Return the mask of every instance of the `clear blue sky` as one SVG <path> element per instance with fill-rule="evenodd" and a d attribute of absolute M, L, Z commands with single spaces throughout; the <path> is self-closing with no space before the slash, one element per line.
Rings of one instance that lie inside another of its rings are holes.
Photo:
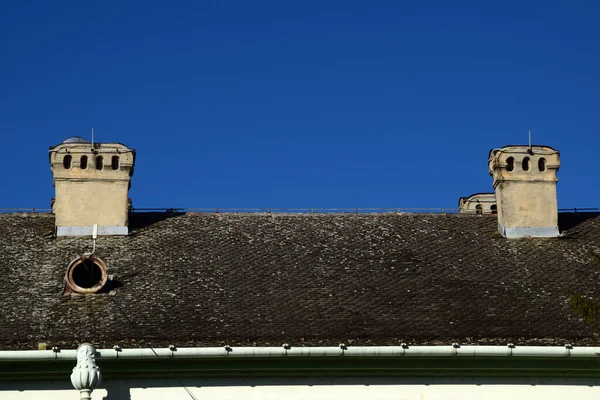
<path fill-rule="evenodd" d="M 600 2 L 594 1 L 236 1 L 4 1 L 0 7 L 0 128 L 3 144 L 0 207 L 48 207 L 53 191 L 46 150 L 72 135 L 89 136 L 93 127 L 98 141 L 119 141 L 137 149 L 138 158 L 130 194 L 136 207 L 455 207 L 459 196 L 492 189 L 486 163 L 489 148 L 527 142 L 527 129 L 532 129 L 535 143 L 551 145 L 561 151 L 563 165 L 559 173 L 559 207 L 599 207 L 600 182 L 597 161 L 600 148 Z"/>

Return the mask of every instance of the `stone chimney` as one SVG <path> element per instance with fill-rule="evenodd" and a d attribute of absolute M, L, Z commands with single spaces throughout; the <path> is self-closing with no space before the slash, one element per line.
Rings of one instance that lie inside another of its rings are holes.
<path fill-rule="evenodd" d="M 120 143 L 91 143 L 80 137 L 71 137 L 56 146 L 50 147 L 49 155 L 56 193 L 53 206 L 57 236 L 71 236 L 92 235 L 94 225 L 97 225 L 97 235 L 127 235 L 129 207 L 128 193 L 135 160 L 135 151 Z"/>
<path fill-rule="evenodd" d="M 556 187 L 558 179 L 556 175 L 560 165 L 559 152 L 547 146 L 538 146 L 516 145 L 491 150 L 488 158 L 489 173 L 494 178 L 493 185 L 496 195 L 499 231 L 505 237 L 509 238 L 532 237 L 555 237 L 559 235 L 558 224 L 558 211 Z"/>

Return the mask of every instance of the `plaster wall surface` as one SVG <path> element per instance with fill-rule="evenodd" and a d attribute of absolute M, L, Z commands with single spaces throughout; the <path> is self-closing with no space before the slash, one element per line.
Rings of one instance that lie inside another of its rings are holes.
<path fill-rule="evenodd" d="M 95 224 L 105 226 L 122 226 L 127 225 L 128 213 L 128 181 L 110 181 L 106 180 L 90 181 L 61 180 L 55 182 L 56 190 L 56 201 L 54 207 L 57 226 L 89 226 Z"/>
<path fill-rule="evenodd" d="M 424 380 L 350 378 L 337 380 L 333 378 L 322 378 L 309 384 L 292 380 L 268 379 L 258 380 L 232 379 L 216 382 L 199 379 L 183 379 L 125 380 L 108 382 L 105 387 L 97 389 L 92 393 L 92 400 L 188 400 L 194 398 L 208 400 L 243 399 L 254 400 L 275 399 L 304 400 L 327 400 L 331 399 L 362 400 L 378 399 L 387 400 L 490 400 L 529 399 L 533 400 L 596 399 L 600 396 L 600 381 L 575 383 L 558 380 L 552 380 L 541 383 L 533 380 L 529 382 L 520 381 L 497 384 L 457 378 L 440 383 Z M 7 400 L 26 400 L 33 399 L 58 400 L 79 399 L 79 393 L 74 389 L 70 389 L 63 384 L 48 384 L 32 383 L 0 384 L 0 398 Z"/>
<path fill-rule="evenodd" d="M 499 222 L 506 227 L 544 227 L 557 226 L 558 222 L 558 213 L 556 185 L 548 185 L 544 182 L 533 182 L 507 181 L 502 183 L 502 189 L 497 191 L 498 213 Z"/>

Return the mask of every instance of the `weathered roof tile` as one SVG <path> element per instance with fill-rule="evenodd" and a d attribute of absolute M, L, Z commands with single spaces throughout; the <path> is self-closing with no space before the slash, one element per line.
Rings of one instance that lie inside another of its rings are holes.
<path fill-rule="evenodd" d="M 510 240 L 500 237 L 493 216 L 408 214 L 327 214 L 323 215 L 257 214 L 134 214 L 130 222 L 135 231 L 128 237 L 99 237 L 96 254 L 105 261 L 115 280 L 111 292 L 84 296 L 63 296 L 65 268 L 72 259 L 91 249 L 91 238 L 52 238 L 54 221 L 51 215 L 0 214 L 0 349 L 35 348 L 38 341 L 71 348 L 86 340 L 100 346 L 234 345 L 329 344 L 373 344 L 477 342 L 486 343 L 520 342 L 562 344 L 566 341 L 585 343 L 595 340 L 593 329 L 574 313 L 568 301 L 570 290 L 600 299 L 600 266 L 590 253 L 600 251 L 600 218 L 598 214 L 560 214 L 563 238 Z"/>

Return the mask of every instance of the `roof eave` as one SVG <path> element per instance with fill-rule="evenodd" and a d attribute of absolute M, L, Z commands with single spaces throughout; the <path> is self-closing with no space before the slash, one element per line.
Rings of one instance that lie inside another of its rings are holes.
<path fill-rule="evenodd" d="M 448 377 L 521 377 L 530 376 L 543 377 L 600 378 L 600 371 L 597 367 L 600 347 L 540 346 L 404 346 L 344 347 L 247 347 L 144 349 L 97 349 L 96 358 L 105 379 L 168 377 L 176 369 L 178 377 L 260 377 L 361 376 Z M 0 351 L 0 380 L 26 380 L 43 378 L 64 380 L 75 364 L 76 350 L 33 351 Z"/>

